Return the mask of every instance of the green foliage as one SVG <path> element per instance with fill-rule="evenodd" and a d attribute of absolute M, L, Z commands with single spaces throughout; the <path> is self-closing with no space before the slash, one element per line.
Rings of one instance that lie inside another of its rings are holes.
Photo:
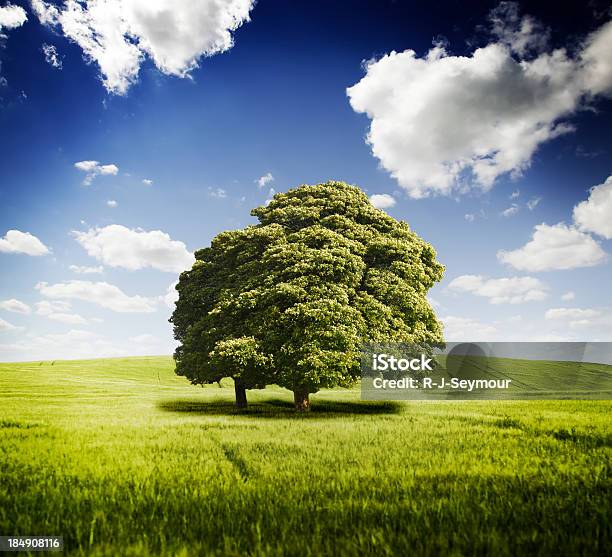
<path fill-rule="evenodd" d="M 0 365 L 0 532 L 4 535 L 63 535 L 67 556 L 280 556 L 284 555 L 327 556 L 399 555 L 426 556 L 608 555 L 612 540 L 610 465 L 612 453 L 611 401 L 481 401 L 410 403 L 367 403 L 359 400 L 359 390 L 322 391 L 313 397 L 310 414 L 294 414 L 289 392 L 275 387 L 253 392 L 250 411 L 235 412 L 231 381 L 195 390 L 183 377 L 175 376 L 171 357 L 159 357 Z M 573 385 L 575 372 L 567 363 L 567 378 Z"/>
<path fill-rule="evenodd" d="M 443 342 L 441 326 L 426 298 L 426 293 L 442 276 L 444 268 L 437 262 L 434 249 L 410 230 L 408 225 L 373 207 L 366 196 L 359 188 L 340 182 L 328 182 L 314 186 L 302 186 L 276 195 L 270 203 L 251 212 L 260 222 L 243 230 L 222 233 L 215 238 L 210 247 L 196 252 L 196 262 L 191 270 L 182 274 L 178 286 L 179 300 L 172 318 L 176 338 L 182 343 L 176 351 L 177 372 L 195 383 L 211 383 L 227 376 L 240 378 L 248 388 L 274 383 L 296 391 L 315 392 L 322 388 L 352 385 L 359 375 L 359 350 L 363 343 L 369 341 L 393 341 L 437 345 Z"/>

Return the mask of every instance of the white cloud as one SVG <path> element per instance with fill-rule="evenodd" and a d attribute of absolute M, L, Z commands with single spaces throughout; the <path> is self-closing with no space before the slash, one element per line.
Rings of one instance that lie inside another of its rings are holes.
<path fill-rule="evenodd" d="M 95 282 L 75 280 L 50 285 L 44 282 L 38 283 L 35 288 L 44 296 L 53 299 L 63 300 L 74 299 L 86 301 L 116 312 L 125 313 L 146 313 L 156 311 L 155 301 L 138 295 L 130 296 L 126 294 L 116 286 L 105 282 Z"/>
<path fill-rule="evenodd" d="M 170 308 L 174 309 L 175 304 L 179 297 L 176 287 L 179 281 L 173 281 L 168 287 L 166 294 L 162 298 L 164 303 Z"/>
<path fill-rule="evenodd" d="M 70 265 L 69 268 L 72 271 L 78 274 L 99 274 L 103 273 L 103 266 L 84 266 Z"/>
<path fill-rule="evenodd" d="M 547 287 L 538 279 L 531 277 L 514 277 L 495 279 L 488 279 L 479 275 L 463 275 L 456 278 L 448 285 L 448 289 L 455 292 L 467 292 L 478 296 L 487 297 L 492 304 L 500 304 L 504 303 L 517 304 L 525 302 L 544 300 L 547 296 Z"/>
<path fill-rule="evenodd" d="M 498 6 L 491 11 L 489 18 L 491 25 L 491 33 L 498 38 L 501 43 L 507 45 L 511 50 L 519 55 L 523 56 L 532 51 L 538 52 L 546 48 L 550 32 L 531 16 L 520 16 L 517 2 L 507 1 L 502 1 Z"/>
<path fill-rule="evenodd" d="M 4 32 L 5 29 L 13 29 L 22 26 L 27 20 L 27 15 L 25 11 L 22 7 L 8 3 L 6 6 L 0 6 L 0 38 L 5 37 Z"/>
<path fill-rule="evenodd" d="M 509 197 L 510 200 L 517 199 L 520 195 L 520 190 L 516 190 L 512 192 Z"/>
<path fill-rule="evenodd" d="M 8 322 L 0 318 L 0 332 L 11 331 L 19 330 L 20 328 L 15 326 Z"/>
<path fill-rule="evenodd" d="M 396 202 L 395 198 L 388 194 L 374 194 L 370 196 L 370 201 L 373 206 L 379 209 L 386 209 L 395 206 Z"/>
<path fill-rule="evenodd" d="M 81 316 L 77 314 L 59 313 L 55 313 L 47 316 L 48 318 L 65 324 L 76 325 L 81 325 L 86 323 L 86 320 Z"/>
<path fill-rule="evenodd" d="M 501 212 L 501 215 L 505 217 L 510 217 L 515 215 L 519 212 L 519 208 L 517 204 L 512 204 L 510 207 Z"/>
<path fill-rule="evenodd" d="M 107 200 L 106 205 L 111 208 L 116 208 L 118 205 L 117 201 L 115 200 Z"/>
<path fill-rule="evenodd" d="M 527 202 L 527 208 L 531 211 L 533 211 L 538 205 L 542 199 L 541 197 L 534 197 Z"/>
<path fill-rule="evenodd" d="M 476 342 L 481 341 L 494 340 L 497 335 L 497 329 L 492 325 L 480 322 L 470 318 L 465 318 L 453 316 L 447 316 L 441 318 L 444 328 L 444 334 L 446 341 L 451 342 L 471 341 Z"/>
<path fill-rule="evenodd" d="M 464 215 L 465 220 L 469 222 L 473 222 L 475 219 L 475 215 L 471 213 L 468 213 Z"/>
<path fill-rule="evenodd" d="M 85 4 L 74 0 L 64 0 L 63 6 L 57 7 L 42 0 L 31 0 L 32 6 L 41 23 L 59 28 L 67 38 L 80 46 L 88 61 L 96 63 L 99 68 L 104 86 L 111 93 L 123 95 L 138 78 L 139 67 L 147 55 L 158 69 L 165 74 L 186 78 L 191 71 L 197 68 L 200 58 L 224 52 L 233 46 L 232 33 L 243 23 L 249 21 L 249 14 L 255 0 L 120 0 L 90 1 Z"/>
<path fill-rule="evenodd" d="M 43 43 L 42 47 L 42 51 L 44 55 L 46 62 L 50 65 L 56 69 L 61 70 L 63 66 L 63 63 L 59 55 L 55 46 Z"/>
<path fill-rule="evenodd" d="M 549 310 L 545 314 L 545 319 L 552 321 L 559 321 L 568 325 L 570 329 L 583 331 L 590 328 L 595 334 L 597 339 L 608 339 L 612 334 L 612 317 L 608 308 L 597 309 L 591 308 L 584 309 L 580 308 L 554 308 Z"/>
<path fill-rule="evenodd" d="M 91 172 L 95 170 L 99 165 L 99 161 L 88 160 L 84 160 L 86 161 L 81 161 L 74 163 L 75 168 L 85 172 Z"/>
<path fill-rule="evenodd" d="M 40 256 L 49 254 L 50 250 L 35 236 L 27 232 L 22 232 L 18 230 L 9 230 L 3 238 L 0 238 L 0 252 L 9 253 L 19 253 L 34 256 Z"/>
<path fill-rule="evenodd" d="M 510 12 L 497 12 L 493 28 L 496 39 L 468 56 L 451 56 L 442 45 L 436 45 L 422 58 L 412 50 L 393 52 L 366 64 L 366 76 L 346 91 L 354 111 L 367 114 L 371 122 L 367 140 L 383 167 L 415 198 L 464 191 L 472 187 L 489 190 L 501 174 L 518 175 L 529 166 L 533 155 L 541 144 L 574 129 L 564 120 L 586 106 L 597 96 L 612 94 L 612 22 L 608 22 L 588 37 L 573 57 L 564 49 L 542 52 L 533 57 L 521 58 L 527 51 L 543 47 L 537 27 L 531 19 L 513 20 Z"/>
<path fill-rule="evenodd" d="M 3 47 L 3 42 L 7 37 L 6 31 L 21 27 L 27 20 L 27 15 L 25 11 L 22 7 L 8 3 L 4 6 L 0 6 L 0 47 Z M 0 87 L 5 87 L 8 85 L 8 81 L 4 76 L 0 75 Z M 21 97 L 25 97 L 25 94 L 22 90 Z M 1 67 L 1 60 L 0 62 L 0 69 Z"/>
<path fill-rule="evenodd" d="M 64 301 L 50 301 L 44 300 L 35 304 L 36 308 L 36 314 L 43 316 L 47 316 L 53 313 L 60 312 L 67 312 L 71 310 L 71 303 Z"/>
<path fill-rule="evenodd" d="M 31 308 L 26 304 L 16 299 L 7 299 L 9 300 L 0 301 L 0 309 L 8 311 L 27 315 L 31 313 Z"/>
<path fill-rule="evenodd" d="M 274 181 L 275 179 L 273 175 L 269 172 L 267 173 L 256 180 L 257 184 L 260 189 L 264 188 L 266 185 Z"/>
<path fill-rule="evenodd" d="M 89 186 L 97 175 L 117 175 L 119 168 L 114 164 L 109 164 L 101 165 L 98 161 L 92 160 L 86 160 L 74 163 L 74 167 L 86 173 L 86 175 L 83 181 L 83 185 Z"/>
<path fill-rule="evenodd" d="M 50 302 L 45 300 L 35 304 L 37 314 L 62 323 L 76 325 L 85 324 L 86 320 L 81 316 L 74 313 L 70 313 L 71 307 L 70 303 L 63 301 L 56 301 Z"/>
<path fill-rule="evenodd" d="M 149 231 L 130 229 L 124 226 L 115 224 L 100 228 L 94 228 L 84 232 L 77 231 L 73 232 L 77 240 L 86 250 L 88 254 L 105 264 L 112 267 L 121 267 L 131 270 L 136 270 L 151 267 L 162 271 L 173 272 L 180 272 L 191 267 L 194 261 L 193 254 L 187 251 L 185 244 L 180 241 L 172 240 L 169 235 L 159 230 Z"/>
<path fill-rule="evenodd" d="M 497 254 L 497 259 L 519 270 L 535 272 L 553 270 L 565 270 L 574 268 L 595 266 L 606 261 L 607 255 L 598 243 L 591 236 L 563 223 L 559 223 L 551 226 L 543 223 L 535 227 L 531 240 L 521 248 L 512 251 L 500 250 Z"/>
<path fill-rule="evenodd" d="M 581 230 L 594 233 L 607 239 L 612 239 L 612 175 L 607 178 L 605 182 L 590 189 L 589 198 L 576 206 L 573 211 L 573 217 L 576 224 Z"/>
<path fill-rule="evenodd" d="M 144 185 L 149 186 L 153 185 L 153 180 L 149 179 L 143 179 L 142 182 Z"/>
<path fill-rule="evenodd" d="M 215 198 L 219 199 L 223 199 L 227 197 L 227 194 L 225 190 L 221 188 L 217 188 L 213 189 L 214 188 L 209 188 L 209 196 Z"/>
<path fill-rule="evenodd" d="M 573 320 L 582 320 L 592 318 L 601 315 L 601 311 L 592 309 L 568 308 L 553 308 L 545 312 L 545 319 L 550 320 L 556 319 Z"/>
<path fill-rule="evenodd" d="M 575 299 L 575 293 L 572 291 L 568 291 L 561 296 L 561 299 L 564 301 L 570 301 Z"/>
<path fill-rule="evenodd" d="M 531 240 L 521 248 L 511 251 L 500 250 L 497 254 L 499 260 L 510 265 L 519 270 L 532 271 L 561 270 L 594 266 L 607 261 L 607 255 L 596 240 L 587 232 L 593 232 L 607 239 L 612 239 L 612 175 L 604 183 L 590 189 L 589 199 L 575 206 L 573 211 L 574 225 L 567 226 L 562 222 L 551 226 L 543 223 L 535 227 Z M 530 210 L 537 205 L 538 197 L 532 207 L 528 204 Z"/>

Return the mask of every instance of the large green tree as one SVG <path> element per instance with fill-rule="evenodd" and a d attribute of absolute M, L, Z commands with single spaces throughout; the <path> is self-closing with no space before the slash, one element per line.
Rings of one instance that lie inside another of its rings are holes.
<path fill-rule="evenodd" d="M 340 182 L 329 182 L 312 186 L 303 186 L 275 195 L 270 204 L 252 210 L 260 224 L 218 235 L 209 247 L 197 252 L 194 267 L 181 275 L 178 286 L 179 298 L 172 319 L 176 337 L 181 343 L 175 354 L 177 373 L 187 376 L 193 383 L 209 383 L 228 376 L 235 378 L 237 403 L 246 404 L 245 389 L 275 383 L 293 391 L 296 409 L 309 409 L 309 394 L 321 389 L 354 384 L 360 373 L 360 349 L 364 342 L 404 342 L 434 345 L 442 343 L 442 329 L 425 295 L 442 276 L 444 268 L 437 262 L 434 249 L 410 230 L 408 224 L 396 220 L 373 206 L 359 188 Z"/>

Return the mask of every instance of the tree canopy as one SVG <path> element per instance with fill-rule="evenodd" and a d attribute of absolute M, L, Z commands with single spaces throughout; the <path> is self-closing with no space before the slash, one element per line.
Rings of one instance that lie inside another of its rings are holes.
<path fill-rule="evenodd" d="M 267 206 L 258 207 L 251 212 L 260 222 L 241 230 L 223 232 L 213 239 L 210 246 L 195 252 L 196 260 L 191 270 L 182 273 L 177 288 L 179 296 L 172 318 L 175 336 L 180 343 L 175 353 L 178 374 L 186 376 L 195 384 L 211 383 L 226 377 L 234 378 L 238 405 L 246 404 L 245 389 L 277 384 L 293 391 L 297 409 L 308 409 L 308 395 L 324 388 L 352 385 L 360 376 L 360 349 L 365 342 L 397 342 L 439 344 L 443 342 L 442 329 L 426 296 L 429 289 L 442 278 L 444 267 L 437 262 L 434 248 L 411 231 L 407 223 L 395 219 L 373 206 L 361 189 L 341 182 L 331 182 L 315 185 L 304 185 L 276 195 Z"/>

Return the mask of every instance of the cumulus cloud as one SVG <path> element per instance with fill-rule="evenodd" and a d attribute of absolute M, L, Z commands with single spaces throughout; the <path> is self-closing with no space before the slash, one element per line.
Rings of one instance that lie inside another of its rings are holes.
<path fill-rule="evenodd" d="M 370 201 L 373 206 L 379 209 L 385 209 L 393 207 L 397 203 L 394 197 L 388 194 L 374 194 L 370 196 Z"/>
<path fill-rule="evenodd" d="M 142 182 L 144 185 L 149 186 L 153 185 L 153 180 L 149 179 L 143 179 Z"/>
<path fill-rule="evenodd" d="M 86 320 L 82 316 L 70 312 L 71 306 L 68 302 L 60 301 L 48 302 L 50 301 L 42 301 L 35 304 L 36 306 L 36 313 L 49 319 L 67 324 L 76 325 L 86 324 Z"/>
<path fill-rule="evenodd" d="M 264 188 L 266 185 L 274 181 L 275 179 L 273 175 L 269 172 L 267 173 L 256 180 L 257 184 L 260 189 Z"/>
<path fill-rule="evenodd" d="M 475 214 L 471 213 L 466 213 L 464 216 L 465 220 L 469 222 L 473 222 L 475 219 Z"/>
<path fill-rule="evenodd" d="M 60 30 L 68 39 L 81 47 L 87 60 L 96 64 L 100 71 L 102 82 L 109 93 L 124 95 L 137 80 L 140 66 L 146 57 L 150 58 L 157 68 L 163 73 L 185 78 L 198 66 L 199 60 L 228 50 L 233 46 L 232 33 L 243 23 L 249 21 L 249 14 L 255 0 L 114 0 L 81 2 L 74 0 L 64 0 L 63 5 L 57 6 L 43 0 L 31 0 L 33 10 L 41 22 Z"/>
<path fill-rule="evenodd" d="M 100 228 L 92 228 L 86 232 L 74 231 L 73 233 L 79 243 L 87 252 L 91 256 L 111 267 L 120 267 L 132 270 L 137 270 L 149 267 L 168 272 L 181 272 L 191 267 L 194 261 L 194 256 L 186 248 L 185 244 L 180 241 L 172 240 L 169 235 L 159 230 L 149 231 L 138 229 L 130 229 L 124 226 L 115 224 Z"/>
<path fill-rule="evenodd" d="M 568 291 L 561 296 L 561 299 L 564 301 L 570 301 L 575 299 L 575 293 L 572 291 Z"/>
<path fill-rule="evenodd" d="M 607 239 L 612 239 L 612 175 L 604 183 L 590 189 L 589 198 L 575 206 L 573 212 L 574 225 L 567 226 L 563 222 L 550 226 L 544 223 L 536 226 L 531 240 L 521 248 L 511 251 L 500 250 L 497 254 L 499 260 L 510 265 L 519 270 L 532 271 L 560 270 L 594 266 L 607 261 L 607 255 L 596 240 L 587 232 L 593 232 Z"/>
<path fill-rule="evenodd" d="M 18 253 L 33 256 L 40 256 L 49 254 L 50 252 L 49 248 L 42 243 L 37 237 L 27 232 L 22 232 L 18 230 L 9 230 L 2 239 L 0 237 L 0 252 L 9 253 Z"/>
<path fill-rule="evenodd" d="M 497 256 L 498 260 L 513 267 L 518 270 L 535 272 L 553 270 L 564 270 L 582 267 L 588 267 L 600 264 L 607 260 L 607 255 L 598 243 L 591 236 L 563 223 L 552 225 L 542 224 L 535 226 L 531 240 L 519 249 L 509 251 L 503 250 L 498 251 Z"/>
<path fill-rule="evenodd" d="M 468 56 L 453 56 L 439 43 L 421 58 L 412 50 L 392 52 L 366 64 L 366 76 L 347 90 L 351 106 L 357 112 L 366 114 L 371 121 L 367 141 L 384 168 L 415 198 L 436 194 L 450 194 L 474 188 L 489 190 L 498 177 L 507 173 L 517 176 L 529 166 L 533 155 L 541 144 L 573 130 L 567 119 L 598 96 L 610 96 L 612 92 L 612 22 L 606 23 L 587 38 L 573 56 L 562 48 L 553 51 L 543 50 L 542 32 L 531 18 L 515 19 L 515 12 L 506 8 L 493 15 L 493 40 Z"/>
<path fill-rule="evenodd" d="M 0 301 L 0 309 L 16 313 L 25 314 L 31 314 L 31 309 L 28 305 L 24 303 L 19 300 L 13 298 L 11 299 Z"/>
<path fill-rule="evenodd" d="M 103 266 L 84 266 L 70 265 L 69 268 L 72 271 L 78 274 L 99 274 L 103 273 Z"/>
<path fill-rule="evenodd" d="M 537 279 L 532 277 L 514 277 L 494 279 L 490 279 L 477 275 L 463 275 L 456 278 L 448 285 L 448 289 L 455 292 L 464 293 L 469 293 L 487 298 L 493 304 L 500 304 L 504 303 L 515 304 L 532 301 L 539 301 L 547 298 L 547 286 Z"/>
<path fill-rule="evenodd" d="M 118 206 L 118 202 L 115 200 L 107 200 L 106 205 L 111 208 L 115 208 Z"/>
<path fill-rule="evenodd" d="M 44 43 L 41 48 L 47 63 L 56 69 L 60 70 L 63 68 L 63 64 L 55 46 Z"/>
<path fill-rule="evenodd" d="M 101 165 L 98 161 L 92 160 L 87 160 L 74 163 L 74 167 L 81 171 L 87 173 L 82 183 L 86 186 L 89 186 L 97 175 L 117 175 L 119 168 L 114 164 L 109 164 Z"/>
<path fill-rule="evenodd" d="M 590 189 L 590 194 L 588 199 L 580 203 L 574 208 L 573 213 L 574 222 L 581 230 L 594 233 L 607 239 L 612 239 L 612 175 L 607 178 L 605 182 Z"/>
<path fill-rule="evenodd" d="M 155 301 L 138 295 L 130 296 L 126 294 L 116 286 L 105 282 L 95 282 L 75 280 L 50 285 L 45 282 L 41 282 L 36 285 L 36 289 L 45 297 L 58 300 L 66 300 L 73 299 L 86 301 L 119 313 L 146 313 L 156 311 Z"/>
<path fill-rule="evenodd" d="M 5 37 L 4 31 L 7 29 L 13 29 L 22 26 L 27 20 L 27 15 L 25 11 L 22 7 L 8 3 L 6 6 L 0 6 L 0 39 Z"/>
<path fill-rule="evenodd" d="M 14 331 L 19 329 L 19 327 L 17 327 L 6 321 L 0 318 L 0 332 L 10 331 Z"/>

